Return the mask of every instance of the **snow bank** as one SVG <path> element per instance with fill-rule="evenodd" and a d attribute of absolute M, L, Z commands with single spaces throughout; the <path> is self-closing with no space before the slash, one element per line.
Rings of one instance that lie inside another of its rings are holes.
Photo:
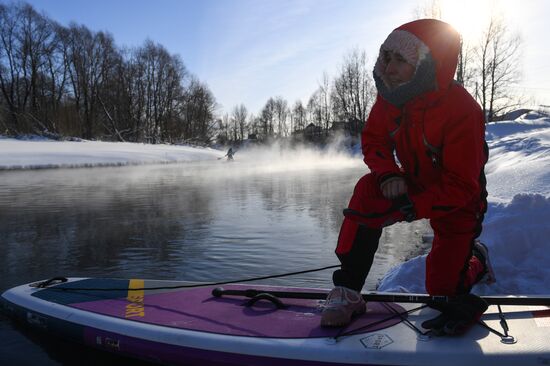
<path fill-rule="evenodd" d="M 479 285 L 474 288 L 474 292 L 481 294 L 547 294 L 550 287 L 550 254 L 548 240 L 550 236 L 550 226 L 547 221 L 550 216 L 550 198 L 537 194 L 520 194 L 515 196 L 510 204 L 490 204 L 481 239 L 489 248 L 491 259 L 497 278 L 497 283 L 491 286 Z M 381 282 L 378 289 L 384 291 L 422 293 L 426 292 L 424 284 L 425 272 L 425 255 L 415 258 L 389 271 Z"/>

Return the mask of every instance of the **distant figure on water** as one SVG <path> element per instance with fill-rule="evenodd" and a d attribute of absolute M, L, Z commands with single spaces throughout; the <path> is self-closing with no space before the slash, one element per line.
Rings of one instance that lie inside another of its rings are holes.
<path fill-rule="evenodd" d="M 225 156 L 227 156 L 227 160 L 230 161 L 228 160 L 232 160 L 234 159 L 233 156 L 235 153 L 231 146 Z"/>

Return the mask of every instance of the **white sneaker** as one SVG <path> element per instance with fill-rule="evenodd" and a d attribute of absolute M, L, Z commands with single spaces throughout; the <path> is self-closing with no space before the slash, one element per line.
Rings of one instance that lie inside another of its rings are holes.
<path fill-rule="evenodd" d="M 338 327 L 350 324 L 352 316 L 362 314 L 366 312 L 366 303 L 363 299 L 360 293 L 348 288 L 340 286 L 337 286 L 329 292 L 322 314 L 321 322 L 321 326 L 326 327 Z"/>

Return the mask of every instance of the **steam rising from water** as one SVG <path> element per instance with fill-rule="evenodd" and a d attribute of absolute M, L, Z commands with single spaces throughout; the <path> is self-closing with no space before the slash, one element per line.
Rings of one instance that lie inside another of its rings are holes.
<path fill-rule="evenodd" d="M 44 186 L 61 191 L 73 190 L 79 187 L 88 187 L 87 200 L 90 204 L 101 201 L 112 195 L 125 195 L 126 191 L 141 187 L 164 185 L 183 188 L 193 185 L 207 185 L 216 190 L 228 180 L 235 182 L 242 179 L 246 180 L 255 176 L 270 180 L 274 177 L 282 178 L 288 174 L 305 177 L 317 171 L 325 172 L 330 175 L 334 172 L 348 169 L 357 170 L 357 178 L 368 171 L 359 154 L 353 154 L 341 148 L 342 144 L 338 142 L 324 149 L 307 146 L 289 146 L 277 143 L 267 146 L 263 145 L 237 149 L 233 162 L 223 157 L 226 152 L 209 149 L 194 149 L 186 148 L 185 152 L 192 150 L 193 158 L 200 158 L 190 162 L 187 154 L 183 156 L 179 146 L 164 145 L 162 148 L 167 150 L 167 154 L 179 154 L 178 160 L 169 160 L 159 164 L 145 164 L 148 160 L 141 155 L 150 153 L 139 144 L 124 144 L 126 149 L 130 146 L 133 150 L 128 150 L 125 157 L 132 158 L 130 167 L 117 164 L 111 167 L 105 167 L 103 163 L 95 164 L 105 153 L 98 144 L 98 149 L 87 157 L 92 161 L 81 168 L 75 168 L 15 170 L 0 172 L 2 179 L 0 187 L 5 187 L 0 196 L 10 196 L 14 194 L 12 190 L 31 192 Z M 50 150 L 43 153 L 43 162 L 51 166 L 64 167 L 63 162 L 71 158 L 69 151 L 54 155 L 56 141 L 52 143 Z M 59 200 L 63 200 L 68 195 L 60 194 Z"/>
<path fill-rule="evenodd" d="M 331 144 L 323 149 L 311 146 L 291 146 L 287 143 L 277 143 L 267 146 L 250 146 L 237 149 L 234 161 L 229 162 L 223 157 L 226 150 L 221 151 L 208 148 L 195 148 L 187 146 L 167 145 L 148 145 L 133 143 L 118 143 L 94 141 L 73 142 L 49 141 L 31 141 L 8 139 L 0 140 L 0 170 L 10 171 L 19 170 L 17 174 L 4 174 L 3 179 L 26 179 L 30 176 L 43 180 L 52 175 L 59 176 L 62 172 L 70 181 L 87 184 L 91 181 L 102 180 L 101 176 L 113 167 L 120 167 L 124 173 L 119 180 L 124 181 L 144 178 L 156 173 L 163 174 L 159 165 L 174 164 L 186 170 L 192 169 L 191 175 L 238 176 L 256 174 L 274 174 L 288 172 L 297 172 L 317 170 L 336 170 L 357 167 L 364 167 L 358 153 L 350 153 L 349 149 L 342 148 L 350 141 L 337 137 Z M 43 170 L 39 173 L 35 172 L 24 173 L 38 169 Z"/>
<path fill-rule="evenodd" d="M 223 167 L 229 170 L 234 174 L 240 175 L 245 174 L 279 173 L 314 170 L 337 170 L 364 166 L 363 162 L 359 155 L 352 155 L 348 152 L 332 147 L 323 150 L 310 147 L 286 147 L 276 143 L 266 147 L 254 147 L 237 151 L 234 157 L 235 161 L 221 161 L 228 163 Z"/>

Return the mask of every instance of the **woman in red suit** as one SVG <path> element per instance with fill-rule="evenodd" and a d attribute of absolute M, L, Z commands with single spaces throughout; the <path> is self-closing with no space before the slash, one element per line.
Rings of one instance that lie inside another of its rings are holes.
<path fill-rule="evenodd" d="M 477 241 L 487 206 L 484 167 L 488 158 L 483 111 L 471 95 L 453 79 L 456 70 L 460 45 L 460 35 L 447 23 L 431 19 L 422 19 L 405 24 L 394 30 L 382 45 L 373 72 L 378 92 L 377 98 L 362 132 L 362 152 L 370 172 L 359 180 L 346 211 L 335 252 L 343 265 L 333 275 L 334 288 L 328 296 L 321 323 L 324 326 L 341 326 L 349 323 L 353 315 L 363 313 L 367 306 L 359 295 L 371 266 L 383 228 L 396 222 L 428 218 L 434 233 L 432 248 L 426 260 L 426 289 L 430 295 L 456 296 L 456 304 L 449 310 L 447 305 L 431 304 L 443 312 L 435 323 L 425 322 L 425 326 L 441 333 L 454 334 L 461 333 L 479 318 L 487 306 L 479 297 L 469 294 L 471 287 L 480 280 L 495 281 L 488 260 L 486 247 Z"/>

